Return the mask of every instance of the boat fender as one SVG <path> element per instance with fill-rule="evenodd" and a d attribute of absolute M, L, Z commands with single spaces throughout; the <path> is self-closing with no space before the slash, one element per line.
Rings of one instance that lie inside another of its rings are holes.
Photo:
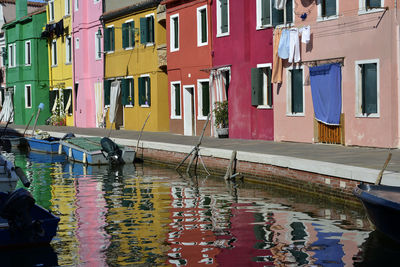
<path fill-rule="evenodd" d="M 27 177 L 26 176 L 23 170 L 19 167 L 15 167 L 15 172 L 21 181 L 22 183 L 25 187 L 29 187 L 31 183 Z"/>
<path fill-rule="evenodd" d="M 111 139 L 107 137 L 103 137 L 100 143 L 101 143 L 103 155 L 104 155 L 104 151 L 106 154 L 105 156 L 110 163 L 114 164 L 118 164 L 123 163 L 122 156 L 122 152 L 121 150 L 116 143 L 114 143 Z"/>

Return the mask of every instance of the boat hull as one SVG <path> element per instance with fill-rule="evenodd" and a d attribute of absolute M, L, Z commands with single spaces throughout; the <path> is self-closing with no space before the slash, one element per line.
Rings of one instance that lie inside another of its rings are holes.
<path fill-rule="evenodd" d="M 58 151 L 60 143 L 59 139 L 55 138 L 53 138 L 50 140 L 41 139 L 31 138 L 27 138 L 27 140 L 31 150 L 41 152 L 47 153 L 51 153 L 53 154 L 58 153 Z"/>
<path fill-rule="evenodd" d="M 378 185 L 360 184 L 353 192 L 356 197 L 362 201 L 370 221 L 374 224 L 377 229 L 396 241 L 400 243 L 400 228 L 398 224 L 400 220 L 400 188 L 391 186 Z"/>

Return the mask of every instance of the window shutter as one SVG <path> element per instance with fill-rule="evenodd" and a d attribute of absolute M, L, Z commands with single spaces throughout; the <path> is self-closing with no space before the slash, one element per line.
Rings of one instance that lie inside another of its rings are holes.
<path fill-rule="evenodd" d="M 273 7 L 272 8 L 272 22 L 273 26 L 279 25 L 284 23 L 284 14 L 283 10 L 278 10 Z M 273 0 L 276 1 L 278 0 Z"/>
<path fill-rule="evenodd" d="M 125 48 L 129 47 L 129 27 L 128 23 L 123 23 L 122 26 L 122 47 Z"/>
<path fill-rule="evenodd" d="M 263 103 L 263 74 L 262 69 L 258 68 L 252 68 L 251 71 L 251 105 L 255 106 L 264 104 Z"/>
<path fill-rule="evenodd" d="M 272 106 L 273 101 L 272 100 L 273 97 L 272 86 L 271 80 L 272 76 L 272 72 L 271 68 L 267 68 L 267 99 L 267 104 L 270 106 Z"/>
<path fill-rule="evenodd" d="M 178 17 L 176 17 L 173 19 L 174 25 L 173 25 L 174 27 L 174 48 L 179 48 L 179 24 Z"/>
<path fill-rule="evenodd" d="M 134 105 L 134 81 L 132 78 L 130 80 L 129 78 L 130 84 L 129 88 L 130 92 L 130 97 L 129 102 L 133 107 Z"/>
<path fill-rule="evenodd" d="M 144 105 L 145 103 L 145 84 L 144 77 L 139 77 L 138 80 L 138 87 L 139 85 L 138 91 L 139 101 L 139 105 Z"/>
<path fill-rule="evenodd" d="M 207 42 L 207 22 L 206 9 L 202 9 L 201 12 L 201 42 L 203 43 Z"/>
<path fill-rule="evenodd" d="M 209 90 L 209 84 L 208 82 L 204 82 L 203 84 L 202 82 L 202 105 L 203 103 L 202 110 L 202 115 L 207 117 L 210 112 L 210 107 Z"/>
<path fill-rule="evenodd" d="M 179 84 L 175 84 L 174 86 L 175 94 L 175 114 L 176 116 L 180 116 L 181 115 L 180 106 L 180 86 Z"/>
<path fill-rule="evenodd" d="M 113 26 L 111 29 L 111 48 L 110 46 L 111 51 L 115 51 L 115 29 Z"/>
<path fill-rule="evenodd" d="M 270 24 L 270 0 L 261 0 L 261 23 L 262 25 L 266 25 Z"/>
<path fill-rule="evenodd" d="M 285 23 L 292 23 L 293 21 L 293 1 L 295 0 L 287 0 L 286 5 L 286 19 Z M 332 0 L 335 1 L 337 0 Z"/>
<path fill-rule="evenodd" d="M 147 81 L 148 81 L 147 86 L 147 102 L 149 103 L 147 103 L 149 107 L 151 104 L 151 88 L 150 77 L 146 77 Z"/>
<path fill-rule="evenodd" d="M 140 18 L 140 41 L 142 44 L 146 44 L 148 41 L 148 27 L 147 20 L 144 16 L 144 18 Z"/>
<path fill-rule="evenodd" d="M 154 17 L 152 16 L 148 17 L 147 16 L 148 24 L 148 35 L 149 37 L 148 42 L 153 43 L 154 43 Z"/>
<path fill-rule="evenodd" d="M 106 51 L 110 51 L 110 29 L 112 28 L 105 28 L 104 31 L 104 50 Z"/>
<path fill-rule="evenodd" d="M 105 80 L 104 83 L 104 103 L 105 107 L 106 105 L 110 105 L 110 94 L 111 80 Z"/>
<path fill-rule="evenodd" d="M 131 34 L 131 41 L 130 46 L 133 47 L 135 46 L 135 25 L 134 21 L 131 21 L 130 24 L 131 28 L 131 32 L 128 34 Z"/>
<path fill-rule="evenodd" d="M 220 5 L 221 15 L 221 32 L 223 33 L 227 33 L 228 31 L 228 7 L 227 0 L 220 0 L 221 6 Z"/>
<path fill-rule="evenodd" d="M 302 69 L 293 69 L 292 71 L 291 69 L 292 79 L 291 89 L 292 93 L 292 113 L 299 113 L 303 112 L 303 84 L 302 73 Z"/>
<path fill-rule="evenodd" d="M 123 106 L 128 105 L 129 89 L 129 84 L 128 79 L 122 79 L 121 82 L 121 102 Z"/>
<path fill-rule="evenodd" d="M 3 62 L 3 66 L 7 66 L 8 62 L 8 55 L 6 51 L 6 48 L 4 47 L 2 47 L 2 54 Z"/>
<path fill-rule="evenodd" d="M 366 114 L 377 113 L 377 65 L 376 63 L 372 63 L 370 64 L 364 64 L 362 69 L 362 73 L 363 79 L 362 77 L 363 101 L 362 106 L 363 114 Z"/>
<path fill-rule="evenodd" d="M 325 16 L 327 17 L 336 15 L 336 0 L 325 0 L 325 12 L 326 10 Z"/>

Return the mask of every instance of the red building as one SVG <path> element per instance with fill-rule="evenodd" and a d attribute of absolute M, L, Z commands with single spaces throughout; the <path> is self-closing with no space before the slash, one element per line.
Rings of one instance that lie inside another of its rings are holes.
<path fill-rule="evenodd" d="M 208 115 L 211 111 L 209 83 L 209 71 L 212 65 L 211 48 L 210 1 L 204 0 L 165 0 L 161 3 L 166 5 L 167 11 L 166 23 L 167 35 L 167 51 L 170 115 L 170 131 L 174 133 L 189 135 L 200 135 Z M 208 125 L 204 135 L 210 135 L 211 131 L 210 125 Z"/>

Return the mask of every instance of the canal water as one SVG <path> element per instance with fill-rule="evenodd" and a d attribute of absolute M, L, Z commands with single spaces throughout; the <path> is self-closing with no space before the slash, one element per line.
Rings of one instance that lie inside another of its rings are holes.
<path fill-rule="evenodd" d="M 289 191 L 269 186 L 254 185 L 241 182 L 227 183 L 220 177 L 191 177 L 179 174 L 174 170 L 148 164 L 127 164 L 120 168 L 89 166 L 69 162 L 61 155 L 52 156 L 33 152 L 29 153 L 14 151 L 15 165 L 23 168 L 32 183 L 29 189 L 39 204 L 60 217 L 58 233 L 49 246 L 20 250 L 1 251 L 2 266 L 226 266 L 373 266 L 390 262 L 399 256 L 400 247 L 373 229 L 362 208 L 354 210 L 297 192 Z"/>

